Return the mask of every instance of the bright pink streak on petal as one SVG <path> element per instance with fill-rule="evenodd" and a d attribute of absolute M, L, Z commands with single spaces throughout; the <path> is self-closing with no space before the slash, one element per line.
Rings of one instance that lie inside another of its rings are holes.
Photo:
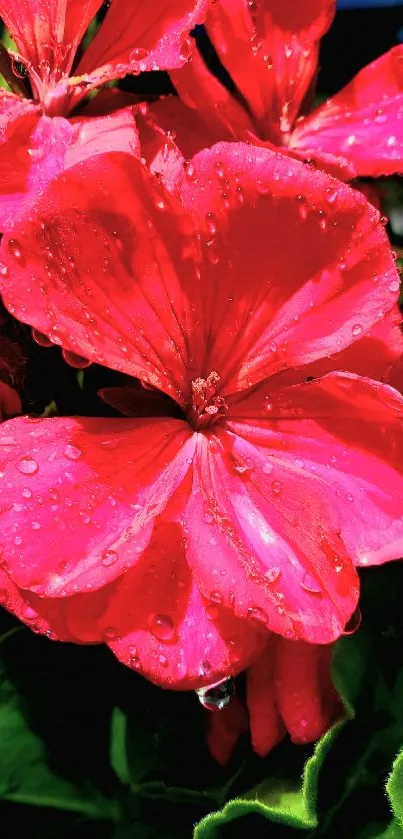
<path fill-rule="evenodd" d="M 341 711 L 341 704 L 331 680 L 330 672 L 332 652 L 332 646 L 320 646 L 277 639 L 275 649 L 275 682 L 276 702 L 287 729 L 294 743 L 309 743 L 319 738 L 335 720 Z"/>
<path fill-rule="evenodd" d="M 379 215 L 360 193 L 318 171 L 314 171 L 295 160 L 246 145 L 222 143 L 198 155 L 192 161 L 192 172 L 185 176 L 181 194 L 184 205 L 198 217 L 202 230 L 205 262 L 203 292 L 205 358 L 203 368 L 216 371 L 222 377 L 224 392 L 232 392 L 251 386 L 279 371 L 307 364 L 341 351 L 370 330 L 378 320 L 392 308 L 398 297 L 398 275 L 385 231 L 379 221 Z"/>
<path fill-rule="evenodd" d="M 100 29 L 81 60 L 76 70 L 77 77 L 89 73 L 88 81 L 95 87 L 104 82 L 121 77 L 128 73 L 137 73 L 153 70 L 163 70 L 182 66 L 187 59 L 188 51 L 186 40 L 191 29 L 197 24 L 203 22 L 207 6 L 207 0 L 158 0 L 157 4 L 147 3 L 128 3 L 124 0 L 112 0 L 110 7 Z"/>
<path fill-rule="evenodd" d="M 175 489 L 180 486 L 189 468 L 194 448 L 192 434 L 183 422 L 171 419 L 149 420 L 101 419 L 61 419 L 32 420 L 22 417 L 1 425 L 0 448 L 4 480 L 0 506 L 2 523 L 3 567 L 17 586 L 45 596 L 61 596 L 95 589 L 106 584 L 137 563 L 151 536 L 155 519 L 164 509 Z"/>
<path fill-rule="evenodd" d="M 287 139 L 317 68 L 319 40 L 329 27 L 334 13 L 335 0 L 306 0 L 302 3 L 294 0 L 259 0 L 251 3 L 246 0 L 221 0 L 211 6 L 207 19 L 207 29 L 220 58 L 247 102 L 263 137 L 276 143 L 283 144 Z"/>
<path fill-rule="evenodd" d="M 298 123 L 291 140 L 291 146 L 320 162 L 328 154 L 336 156 L 353 167 L 352 177 L 403 174 L 403 145 L 401 125 L 403 117 L 403 46 L 397 46 L 360 71 L 346 87 L 307 117 Z"/>
<path fill-rule="evenodd" d="M 198 584 L 205 596 L 213 598 L 254 624 L 290 638 L 299 638 L 324 644 L 338 637 L 356 607 L 358 592 L 358 578 L 339 536 L 339 521 L 323 494 L 322 482 L 296 466 L 288 472 L 281 446 L 277 444 L 264 419 L 259 415 L 255 440 L 247 422 L 229 422 L 236 434 L 221 429 L 199 440 L 194 465 L 193 489 L 186 512 L 186 526 L 188 533 L 188 560 Z"/>
<path fill-rule="evenodd" d="M 247 703 L 249 714 L 252 748 L 261 757 L 265 757 L 283 737 L 285 733 L 285 728 L 276 704 L 276 694 L 274 676 L 275 637 L 273 637 L 263 653 L 247 670 Z"/>
<path fill-rule="evenodd" d="M 187 563 L 182 527 L 169 509 L 155 523 L 152 537 L 147 548 L 136 566 L 117 581 L 102 620 L 104 639 L 122 662 L 145 675 L 152 681 L 166 687 L 184 690 L 200 687 L 237 673 L 246 667 L 264 646 L 264 638 L 257 628 L 247 624 L 219 605 L 201 596 Z M 180 489 L 186 504 L 186 489 Z"/>
<path fill-rule="evenodd" d="M 403 397 L 387 385 L 346 373 L 332 373 L 322 379 L 276 391 L 265 384 L 232 406 L 229 428 L 268 458 L 273 468 L 272 477 L 281 483 L 283 513 L 290 518 L 294 494 L 297 501 L 297 485 L 301 494 L 301 504 L 306 499 L 307 508 L 299 517 L 299 526 L 313 532 L 318 526 L 317 508 L 319 504 L 324 511 L 323 534 L 328 539 L 330 523 L 336 527 L 349 557 L 358 565 L 372 565 L 399 558 L 403 551 L 403 522 L 401 513 L 403 504 Z M 330 566 L 342 582 L 346 567 L 344 557 L 330 551 L 327 571 L 325 565 L 319 576 L 325 584 L 329 579 Z"/>
<path fill-rule="evenodd" d="M 180 403 L 186 403 L 194 366 L 199 376 L 202 343 L 198 316 L 201 282 L 196 273 L 195 259 L 197 245 L 192 221 L 172 195 L 163 188 L 140 161 L 130 155 L 115 154 L 94 157 L 72 168 L 51 184 L 42 196 L 36 198 L 26 219 L 18 222 L 18 230 L 2 242 L 0 258 L 9 268 L 9 274 L 4 282 L 4 299 L 15 315 L 33 326 L 69 351 L 142 379 L 173 396 Z M 85 178 L 86 190 L 81 189 Z"/>
<path fill-rule="evenodd" d="M 5 141 L 0 147 L 0 167 L 2 199 L 0 205 L 0 229 L 4 230 L 21 211 L 25 201 L 44 188 L 46 184 L 66 169 L 85 159 L 111 150 L 139 154 L 140 146 L 133 110 L 125 108 L 100 117 L 78 118 L 69 121 L 61 117 L 38 116 L 37 107 L 27 102 L 16 101 L 14 96 L 12 102 L 3 97 L 3 119 L 7 120 Z"/>
<path fill-rule="evenodd" d="M 24 62 L 36 72 L 42 80 L 57 79 L 64 73 L 69 74 L 77 47 L 87 28 L 101 5 L 101 0 L 0 0 L 0 15 L 14 40 Z"/>

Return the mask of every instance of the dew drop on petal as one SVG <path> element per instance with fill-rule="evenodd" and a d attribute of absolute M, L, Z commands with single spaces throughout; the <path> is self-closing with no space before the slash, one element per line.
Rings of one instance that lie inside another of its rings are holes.
<path fill-rule="evenodd" d="M 175 632 L 173 621 L 169 616 L 162 614 L 155 614 L 150 617 L 149 624 L 150 630 L 154 636 L 160 640 L 165 641 L 171 640 Z"/>
<path fill-rule="evenodd" d="M 77 460 L 81 457 L 82 453 L 81 449 L 71 444 L 67 444 L 64 450 L 64 454 L 68 459 L 73 460 Z"/>
<path fill-rule="evenodd" d="M 235 685 L 233 679 L 228 678 L 196 690 L 196 693 L 201 704 L 206 709 L 212 711 L 221 710 L 227 706 L 235 695 Z"/>
<path fill-rule="evenodd" d="M 20 243 L 17 239 L 11 238 L 8 242 L 8 249 L 11 254 L 16 260 L 22 264 L 25 262 L 22 251 Z"/>
<path fill-rule="evenodd" d="M 18 470 L 25 475 L 31 475 L 35 474 L 38 470 L 38 465 L 36 461 L 32 457 L 28 456 L 23 456 L 20 460 L 17 465 Z"/>
<path fill-rule="evenodd" d="M 275 583 L 280 577 L 281 575 L 281 569 L 277 567 L 272 567 L 267 570 L 265 574 L 266 577 L 271 584 Z"/>
<path fill-rule="evenodd" d="M 101 555 L 101 559 L 102 563 L 105 567 L 109 567 L 115 563 L 118 557 L 118 555 L 116 551 L 112 550 L 105 550 Z"/>
<path fill-rule="evenodd" d="M 354 324 L 352 328 L 352 332 L 353 336 L 357 337 L 358 336 L 363 332 L 363 328 L 360 324 L 356 323 L 358 324 Z"/>
<path fill-rule="evenodd" d="M 213 603 L 218 604 L 222 604 L 223 600 L 223 596 L 221 592 L 217 590 L 215 590 L 210 593 L 210 599 Z"/>
<path fill-rule="evenodd" d="M 281 493 L 282 489 L 282 485 L 280 481 L 276 480 L 271 483 L 271 488 L 273 493 L 277 495 L 279 495 Z"/>
<path fill-rule="evenodd" d="M 301 582 L 301 587 L 306 591 L 313 594 L 323 594 L 321 586 L 319 582 L 314 575 L 313 576 L 308 570 L 304 575 Z"/>

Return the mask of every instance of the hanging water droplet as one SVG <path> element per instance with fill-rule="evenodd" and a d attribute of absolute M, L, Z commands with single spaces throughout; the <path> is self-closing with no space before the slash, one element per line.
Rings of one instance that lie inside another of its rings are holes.
<path fill-rule="evenodd" d="M 227 678 L 202 688 L 197 689 L 196 693 L 201 704 L 206 709 L 212 711 L 221 710 L 227 706 L 235 695 L 235 685 L 233 679 Z"/>
<path fill-rule="evenodd" d="M 347 623 L 342 634 L 345 636 L 353 635 L 359 628 L 361 624 L 362 616 L 358 606 L 351 617 Z"/>
<path fill-rule="evenodd" d="M 91 366 L 92 362 L 85 358 L 75 353 L 66 350 L 62 350 L 63 357 L 67 364 L 75 369 L 85 369 L 90 366 Z"/>
<path fill-rule="evenodd" d="M 163 641 L 168 641 L 172 639 L 175 631 L 173 621 L 169 616 L 162 614 L 153 614 L 149 621 L 150 630 L 155 637 Z"/>
<path fill-rule="evenodd" d="M 38 470 L 38 465 L 36 461 L 32 457 L 28 456 L 23 456 L 20 460 L 17 465 L 18 470 L 25 475 L 31 475 L 35 474 Z"/>

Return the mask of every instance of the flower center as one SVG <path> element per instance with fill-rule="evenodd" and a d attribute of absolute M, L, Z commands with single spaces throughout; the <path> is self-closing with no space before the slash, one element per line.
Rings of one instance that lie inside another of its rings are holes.
<path fill-rule="evenodd" d="M 223 397 L 216 395 L 217 388 L 221 378 L 214 371 L 210 373 L 206 379 L 198 378 L 192 381 L 191 385 L 192 389 L 192 396 L 191 403 L 187 411 L 187 419 L 191 426 L 196 430 L 201 430 L 211 426 L 226 416 L 228 409 L 227 403 Z"/>

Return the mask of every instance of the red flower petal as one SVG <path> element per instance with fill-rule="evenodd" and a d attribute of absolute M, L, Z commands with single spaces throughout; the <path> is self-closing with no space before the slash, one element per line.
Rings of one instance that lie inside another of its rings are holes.
<path fill-rule="evenodd" d="M 35 157 L 36 145 L 31 145 L 32 136 L 38 123 L 40 110 L 38 106 L 13 94 L 0 90 L 0 133 L 1 137 L 0 150 L 0 189 L 1 193 L 0 210 L 0 230 L 3 231 L 7 223 L 12 219 L 15 212 L 19 209 L 22 197 L 25 192 L 32 163 L 31 158 L 31 148 Z"/>
<path fill-rule="evenodd" d="M 275 745 L 281 740 L 285 733 L 285 728 L 276 704 L 276 693 L 274 679 L 275 640 L 274 635 L 265 651 L 247 670 L 247 702 L 249 713 L 252 748 L 259 756 L 263 757 L 268 754 Z"/>
<path fill-rule="evenodd" d="M 87 28 L 101 5 L 101 0 L 50 0 L 0 0 L 0 15 L 14 40 L 24 62 L 34 70 L 42 79 L 47 80 L 52 73 L 54 78 L 70 71 L 77 47 Z"/>
<path fill-rule="evenodd" d="M 77 76 L 88 74 L 86 81 L 95 87 L 107 81 L 121 77 L 129 73 L 137 74 L 144 71 L 155 70 L 162 70 L 181 66 L 187 60 L 188 50 L 186 40 L 190 30 L 197 24 L 203 22 L 207 6 L 207 0 L 158 0 L 158 4 L 140 3 L 128 3 L 124 0 L 113 0 L 100 29 L 86 51 L 76 70 Z"/>
<path fill-rule="evenodd" d="M 326 497 L 322 500 L 323 482 L 292 465 L 288 471 L 280 440 L 276 449 L 275 434 L 262 417 L 263 407 L 255 425 L 240 422 L 228 421 L 237 434 L 222 430 L 199 439 L 194 462 L 193 490 L 186 511 L 187 547 L 188 560 L 198 584 L 205 596 L 232 609 L 235 614 L 276 633 L 320 643 L 330 642 L 340 635 L 356 606 L 358 594 L 358 578 L 339 536 L 339 521 Z M 252 396 L 251 413 L 255 410 Z M 250 401 L 245 399 L 245 412 Z M 242 402 L 238 408 L 242 416 Z M 214 564 L 210 561 L 214 550 Z"/>
<path fill-rule="evenodd" d="M 137 562 L 150 539 L 155 518 L 165 507 L 171 495 L 181 483 L 189 467 L 194 446 L 190 431 L 184 423 L 176 420 L 62 419 L 33 420 L 21 418 L 2 424 L 0 438 L 2 472 L 1 519 L 3 567 L 17 586 L 45 596 L 60 596 L 99 588 L 114 579 Z"/>
<path fill-rule="evenodd" d="M 340 534 L 348 554 L 358 566 L 376 564 L 400 557 L 403 551 L 403 522 L 401 513 L 403 504 L 403 434 L 402 430 L 403 398 L 387 385 L 350 374 L 332 373 L 322 379 L 277 391 L 266 384 L 237 402 L 231 409 L 229 428 L 268 456 L 272 467 L 271 478 L 281 484 L 282 512 L 285 517 L 297 500 L 307 508 L 294 527 L 323 533 L 327 541 L 332 523 Z M 343 557 L 339 558 L 336 551 L 329 549 L 327 563 L 318 576 L 327 583 L 330 566 L 342 582 L 345 570 Z M 328 511 L 321 523 L 318 517 L 318 508 Z M 304 544 L 303 536 L 298 533 L 299 547 Z"/>
<path fill-rule="evenodd" d="M 319 161 L 327 154 L 335 155 L 353 167 L 353 176 L 376 176 L 403 173 L 403 145 L 401 127 L 401 120 L 403 116 L 403 45 L 394 48 L 360 71 L 354 79 L 340 92 L 298 124 L 291 140 L 292 147 Z"/>
<path fill-rule="evenodd" d="M 205 342 L 209 349 L 208 367 L 224 379 L 226 393 L 249 387 L 282 369 L 300 366 L 339 352 L 368 331 L 397 301 L 399 280 L 386 235 L 376 211 L 359 192 L 284 156 L 238 143 L 220 144 L 196 156 L 182 186 L 182 201 L 198 218 L 202 228 L 205 259 L 203 292 L 205 313 Z"/>
<path fill-rule="evenodd" d="M 291 369 L 277 375 L 270 383 L 277 388 L 281 388 L 306 381 L 308 377 L 318 378 L 332 371 L 345 371 L 383 381 L 396 387 L 392 379 L 394 367 L 403 354 L 403 338 L 401 326 L 402 316 L 399 308 L 396 304 L 363 338 L 359 339 L 342 351 L 297 369 Z"/>
<path fill-rule="evenodd" d="M 166 687 L 186 690 L 203 686 L 237 673 L 250 663 L 263 646 L 264 638 L 257 628 L 238 619 L 229 611 L 202 597 L 187 564 L 181 523 L 157 519 L 149 546 L 135 567 L 116 582 L 101 624 L 104 629 L 104 639 L 123 663 L 141 672 L 151 680 Z M 172 517 L 168 511 L 164 516 Z"/>
<path fill-rule="evenodd" d="M 207 19 L 208 32 L 221 60 L 247 102 L 259 127 L 261 136 L 274 142 L 282 144 L 289 133 L 317 68 L 319 40 L 329 27 L 334 13 L 335 0 L 306 0 L 299 2 L 292 0 L 266 0 L 249 3 L 245 0 L 222 0 L 211 5 Z"/>
<path fill-rule="evenodd" d="M 20 397 L 16 391 L 4 382 L 0 381 L 0 418 L 7 416 L 13 416 L 20 413 L 22 409 Z"/>
<path fill-rule="evenodd" d="M 216 123 L 216 119 L 204 120 L 203 113 L 185 104 L 176 96 L 162 97 L 150 104 L 149 110 L 162 130 L 175 134 L 175 143 L 182 154 L 188 160 L 200 151 L 213 145 L 224 137 L 232 139 L 227 130 L 223 128 L 222 123 Z M 209 98 L 210 106 L 214 105 Z"/>
<path fill-rule="evenodd" d="M 187 397 L 194 364 L 199 376 L 202 341 L 198 339 L 197 308 L 200 292 L 195 263 L 196 243 L 192 222 L 175 199 L 151 176 L 144 165 L 131 155 L 97 156 L 75 166 L 51 184 L 44 194 L 35 200 L 25 221 L 18 222 L 18 231 L 3 239 L 0 257 L 9 273 L 3 285 L 4 299 L 10 311 L 71 352 L 145 380 L 184 403 Z M 195 343 L 189 348 L 189 335 Z M 85 177 L 86 190 L 81 189 Z"/>
<path fill-rule="evenodd" d="M 328 728 L 340 712 L 341 705 L 331 681 L 330 671 L 332 652 L 332 646 L 320 646 L 285 640 L 278 638 L 275 647 L 275 689 L 277 705 L 293 743 L 307 743 L 318 739 Z"/>
<path fill-rule="evenodd" d="M 222 140 L 231 140 L 236 139 L 245 140 L 254 138 L 256 129 L 246 110 L 235 99 L 224 86 L 208 69 L 193 42 L 192 50 L 188 61 L 180 70 L 172 71 L 170 75 L 179 95 L 181 106 L 177 104 L 174 111 L 176 119 L 172 127 L 177 133 L 177 127 L 180 132 L 180 138 L 187 146 L 192 143 L 191 132 L 197 120 L 201 127 L 201 137 L 193 138 L 193 144 L 197 142 L 197 148 L 193 147 L 193 153 Z M 157 102 L 155 108 L 157 114 L 162 106 Z M 202 143 L 203 139 L 206 135 L 210 137 L 210 141 Z M 189 108 L 196 112 L 189 114 Z M 190 117 L 190 125 L 186 124 Z"/>
<path fill-rule="evenodd" d="M 183 155 L 174 139 L 176 135 L 172 127 L 166 133 L 164 129 L 155 119 L 151 109 L 146 103 L 142 103 L 135 108 L 136 121 L 141 149 L 141 154 L 151 172 L 159 177 L 164 185 L 171 191 L 175 191 L 183 173 L 184 159 Z"/>
<path fill-rule="evenodd" d="M 207 720 L 208 725 L 207 738 L 208 747 L 212 756 L 219 764 L 224 765 L 228 762 L 241 735 L 248 731 L 248 716 L 244 707 L 240 701 L 235 698 L 227 706 L 217 713 L 209 713 Z"/>

